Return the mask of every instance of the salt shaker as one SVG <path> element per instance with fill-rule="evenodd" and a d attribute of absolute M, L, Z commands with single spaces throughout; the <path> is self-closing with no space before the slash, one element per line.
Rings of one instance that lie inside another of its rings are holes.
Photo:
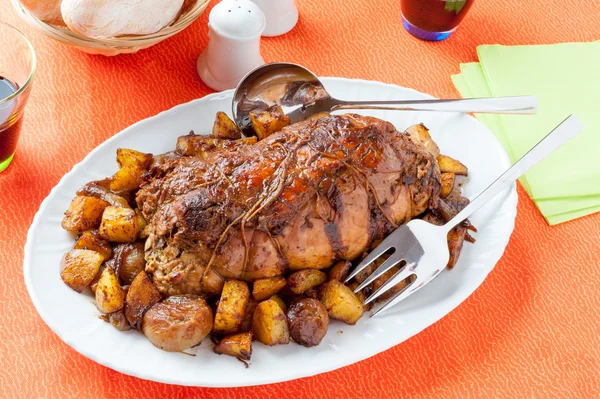
<path fill-rule="evenodd" d="M 260 53 L 260 38 L 265 28 L 266 22 L 265 16 L 257 5 L 249 0 L 224 0 L 214 6 L 209 15 L 209 40 L 207 48 L 201 53 L 197 61 L 197 70 L 200 77 L 208 86 L 215 90 L 220 91 L 235 88 L 239 82 L 248 72 L 265 63 Z"/>
<path fill-rule="evenodd" d="M 253 0 L 260 8 L 263 12 L 266 18 L 266 27 L 262 35 L 265 36 L 276 36 L 284 34 L 290 31 L 296 24 L 298 20 L 298 11 L 295 0 Z"/>

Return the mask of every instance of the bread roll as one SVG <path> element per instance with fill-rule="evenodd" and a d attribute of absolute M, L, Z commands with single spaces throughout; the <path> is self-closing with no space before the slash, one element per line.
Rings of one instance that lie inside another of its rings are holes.
<path fill-rule="evenodd" d="M 61 0 L 21 0 L 21 4 L 31 11 L 31 13 L 39 19 L 47 23 L 54 25 L 65 25 L 62 17 L 61 10 Z"/>
<path fill-rule="evenodd" d="M 125 35 L 141 35 L 155 33 L 172 22 L 177 16 L 183 4 L 183 0 L 63 0 L 61 6 L 62 16 L 67 26 L 74 31 L 90 37 L 103 38 Z"/>

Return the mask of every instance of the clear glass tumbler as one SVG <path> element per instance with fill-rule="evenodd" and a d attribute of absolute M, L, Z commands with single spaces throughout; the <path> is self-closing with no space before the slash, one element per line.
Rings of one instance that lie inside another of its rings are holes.
<path fill-rule="evenodd" d="M 475 0 L 401 0 L 402 19 L 405 29 L 414 36 L 423 40 L 436 41 L 445 39 L 451 35 L 465 16 Z"/>
<path fill-rule="evenodd" d="M 0 172 L 6 169 L 12 160 L 17 146 L 21 128 L 25 106 L 30 94 L 36 66 L 35 53 L 31 44 L 23 34 L 15 28 L 8 24 L 0 21 Z"/>

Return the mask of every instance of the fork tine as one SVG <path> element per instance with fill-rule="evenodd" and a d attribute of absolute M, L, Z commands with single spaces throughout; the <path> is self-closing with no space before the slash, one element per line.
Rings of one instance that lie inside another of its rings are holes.
<path fill-rule="evenodd" d="M 394 233 L 392 233 L 377 246 L 374 250 L 369 253 L 367 257 L 361 261 L 359 265 L 354 269 L 346 279 L 345 283 L 349 282 L 350 280 L 367 267 L 379 257 L 395 245 L 392 244 L 392 236 L 394 236 Z"/>
<path fill-rule="evenodd" d="M 414 269 L 415 263 L 410 263 L 406 262 L 408 263 L 399 271 L 392 276 L 389 280 L 376 290 L 366 299 L 364 304 L 366 305 L 373 301 L 393 287 L 411 275 L 415 273 Z"/>
<path fill-rule="evenodd" d="M 410 283 L 404 288 L 389 299 L 378 309 L 369 316 L 373 317 L 387 310 L 408 297 L 418 290 L 419 286 L 414 287 L 418 281 L 420 285 L 420 280 L 418 275 L 415 280 Z"/>
<path fill-rule="evenodd" d="M 393 254 L 382 264 L 365 280 L 354 290 L 355 293 L 361 290 L 390 269 L 395 266 L 403 260 L 403 258 L 397 251 Z"/>
<path fill-rule="evenodd" d="M 430 276 L 424 277 L 416 275 L 416 279 L 413 281 L 406 287 L 387 301 L 378 309 L 370 316 L 372 317 L 392 307 L 416 292 L 426 285 L 431 281 L 437 277 L 445 268 L 441 268 L 434 271 Z"/>

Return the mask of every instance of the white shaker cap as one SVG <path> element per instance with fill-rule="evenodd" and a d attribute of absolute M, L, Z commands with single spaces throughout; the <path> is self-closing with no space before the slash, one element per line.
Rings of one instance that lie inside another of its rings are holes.
<path fill-rule="evenodd" d="M 296 24 L 298 20 L 298 11 L 295 0 L 253 0 L 260 8 L 263 12 L 266 18 L 266 27 L 262 35 L 265 36 L 276 36 L 284 34 L 290 31 Z"/>
<path fill-rule="evenodd" d="M 257 5 L 249 0 L 223 0 L 212 8 L 209 17 L 209 42 L 207 47 L 200 55 L 197 62 L 197 70 L 200 77 L 208 86 L 215 90 L 220 91 L 235 88 L 239 82 L 248 72 L 265 63 L 260 54 L 260 38 L 265 28 L 266 22 L 265 16 Z"/>

